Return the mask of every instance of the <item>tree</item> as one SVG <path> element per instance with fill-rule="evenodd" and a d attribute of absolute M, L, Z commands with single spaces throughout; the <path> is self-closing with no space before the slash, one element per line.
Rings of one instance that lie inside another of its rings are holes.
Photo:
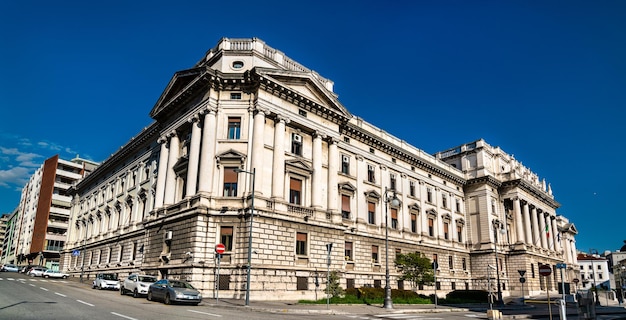
<path fill-rule="evenodd" d="M 330 294 L 331 297 L 338 297 L 342 295 L 343 295 L 344 291 L 341 287 L 339 283 L 340 278 L 337 271 L 331 271 L 329 275 L 329 282 L 327 287 L 325 291 L 326 294 Z"/>
<path fill-rule="evenodd" d="M 420 284 L 431 285 L 434 281 L 434 274 L 433 265 L 430 259 L 421 256 L 420 253 L 414 252 L 415 253 L 401 254 L 396 255 L 395 263 L 396 267 L 400 269 L 402 275 L 399 279 L 409 281 L 414 289 Z"/>

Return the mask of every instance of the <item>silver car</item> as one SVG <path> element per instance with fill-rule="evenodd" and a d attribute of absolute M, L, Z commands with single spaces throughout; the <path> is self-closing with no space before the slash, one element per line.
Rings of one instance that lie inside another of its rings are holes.
<path fill-rule="evenodd" d="M 201 302 L 202 298 L 201 293 L 190 284 L 184 281 L 176 280 L 162 279 L 150 285 L 148 290 L 147 299 L 150 301 L 157 300 L 161 300 L 166 304 L 179 303 L 183 303 L 197 305 Z"/>
<path fill-rule="evenodd" d="M 38 277 L 42 277 L 44 272 L 48 269 L 44 267 L 35 267 L 29 270 L 27 274 L 28 275 L 35 277 L 40 276 Z"/>

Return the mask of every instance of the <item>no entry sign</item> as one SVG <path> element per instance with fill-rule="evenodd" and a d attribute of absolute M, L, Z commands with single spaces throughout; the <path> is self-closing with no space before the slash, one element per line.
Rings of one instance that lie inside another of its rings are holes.
<path fill-rule="evenodd" d="M 219 254 L 223 254 L 225 251 L 225 246 L 222 244 L 220 243 L 215 246 L 215 251 Z"/>
<path fill-rule="evenodd" d="M 549 276 L 551 274 L 552 270 L 550 266 L 551 265 L 542 265 L 540 266 L 539 267 L 539 274 L 542 276 Z"/>

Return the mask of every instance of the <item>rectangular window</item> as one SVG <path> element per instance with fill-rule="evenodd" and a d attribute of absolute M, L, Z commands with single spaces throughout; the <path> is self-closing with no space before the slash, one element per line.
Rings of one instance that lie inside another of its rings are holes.
<path fill-rule="evenodd" d="M 234 93 L 230 93 L 230 99 L 233 100 L 241 100 L 242 98 L 242 94 L 239 92 L 232 92 Z"/>
<path fill-rule="evenodd" d="M 460 201 L 459 199 L 455 199 L 456 203 L 456 212 L 460 212 L 461 211 L 460 208 Z"/>
<path fill-rule="evenodd" d="M 301 205 L 302 203 L 301 195 L 302 193 L 302 180 L 301 180 L 294 178 L 290 178 L 290 187 L 289 202 L 292 204 Z"/>
<path fill-rule="evenodd" d="M 341 172 L 344 174 L 349 174 L 350 172 L 350 159 L 348 156 L 344 155 L 342 157 Z"/>
<path fill-rule="evenodd" d="M 462 258 L 462 268 L 465 272 L 467 269 L 467 267 L 466 258 Z"/>
<path fill-rule="evenodd" d="M 394 229 L 398 229 L 398 213 L 396 208 L 392 208 L 390 209 L 391 213 L 391 228 Z"/>
<path fill-rule="evenodd" d="M 373 202 L 368 202 L 368 223 L 371 224 L 375 224 L 376 222 L 375 216 L 376 210 L 376 204 Z"/>
<path fill-rule="evenodd" d="M 355 279 L 346 279 L 346 288 L 349 289 L 354 289 L 355 287 Z"/>
<path fill-rule="evenodd" d="M 453 258 L 453 256 L 449 256 L 449 269 L 452 270 L 454 269 Z"/>
<path fill-rule="evenodd" d="M 373 165 L 368 165 L 368 182 L 373 183 L 377 182 L 376 181 L 375 176 L 375 169 Z"/>
<path fill-rule="evenodd" d="M 417 232 L 417 214 L 415 213 L 411 213 L 411 232 Z"/>
<path fill-rule="evenodd" d="M 308 290 L 308 277 L 296 277 L 297 279 L 297 290 Z"/>
<path fill-rule="evenodd" d="M 224 187 L 223 196 L 228 197 L 236 197 L 237 195 L 237 182 L 238 176 L 236 170 L 235 172 L 236 167 L 225 167 L 224 170 Z"/>
<path fill-rule="evenodd" d="M 342 218 L 345 219 L 350 219 L 350 197 L 347 195 L 342 195 Z"/>
<path fill-rule="evenodd" d="M 428 224 L 429 232 L 429 236 L 434 236 L 434 222 L 433 218 L 428 218 Z"/>
<path fill-rule="evenodd" d="M 219 289 L 222 290 L 230 290 L 230 281 L 231 283 L 230 275 L 220 275 L 219 280 Z"/>
<path fill-rule="evenodd" d="M 397 185 L 396 176 L 395 174 L 390 174 L 390 189 L 392 190 L 396 190 Z"/>
<path fill-rule="evenodd" d="M 448 200 L 446 195 L 444 194 L 442 194 L 442 206 L 443 208 L 447 208 L 448 206 L 447 200 Z"/>
<path fill-rule="evenodd" d="M 220 229 L 220 241 L 225 247 L 225 251 L 232 251 L 233 241 L 233 227 L 231 226 L 222 226 Z"/>
<path fill-rule="evenodd" d="M 410 181 L 409 195 L 413 197 L 417 196 L 416 195 L 415 190 L 415 181 Z"/>
<path fill-rule="evenodd" d="M 456 283 L 454 282 L 451 283 L 451 288 L 452 290 L 456 290 Z"/>
<path fill-rule="evenodd" d="M 292 133 L 291 153 L 296 154 L 294 155 L 302 156 L 302 136 L 294 133 L 293 135 Z"/>
<path fill-rule="evenodd" d="M 240 139 L 241 123 L 241 118 L 239 117 L 229 117 L 228 120 L 228 136 L 227 138 L 231 140 Z"/>
<path fill-rule="evenodd" d="M 382 284 L 382 281 L 380 280 L 374 280 L 374 288 L 381 288 Z"/>
<path fill-rule="evenodd" d="M 376 245 L 372 245 L 372 249 L 371 254 L 372 262 L 374 263 L 378 263 L 379 259 L 378 250 L 378 246 Z"/>
<path fill-rule="evenodd" d="M 457 229 L 457 236 L 458 242 L 462 242 L 462 226 L 458 226 L 456 227 Z"/>
<path fill-rule="evenodd" d="M 345 242 L 345 260 L 348 261 L 352 261 L 353 259 L 353 243 L 351 242 Z"/>
<path fill-rule="evenodd" d="M 306 255 L 307 253 L 307 234 L 305 233 L 297 233 L 296 238 L 296 254 L 299 255 Z"/>
<path fill-rule="evenodd" d="M 427 188 L 427 202 L 432 203 L 432 190 L 431 188 Z"/>
<path fill-rule="evenodd" d="M 443 227 L 444 231 L 443 229 L 444 235 L 444 239 L 448 240 L 449 238 L 449 224 L 448 222 L 444 222 Z"/>

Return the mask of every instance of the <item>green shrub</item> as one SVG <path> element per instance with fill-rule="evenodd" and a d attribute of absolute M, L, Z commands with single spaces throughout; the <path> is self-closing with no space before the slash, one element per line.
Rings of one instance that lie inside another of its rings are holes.
<path fill-rule="evenodd" d="M 483 290 L 454 290 L 447 294 L 445 299 L 447 303 L 482 303 L 488 301 L 488 292 Z"/>

